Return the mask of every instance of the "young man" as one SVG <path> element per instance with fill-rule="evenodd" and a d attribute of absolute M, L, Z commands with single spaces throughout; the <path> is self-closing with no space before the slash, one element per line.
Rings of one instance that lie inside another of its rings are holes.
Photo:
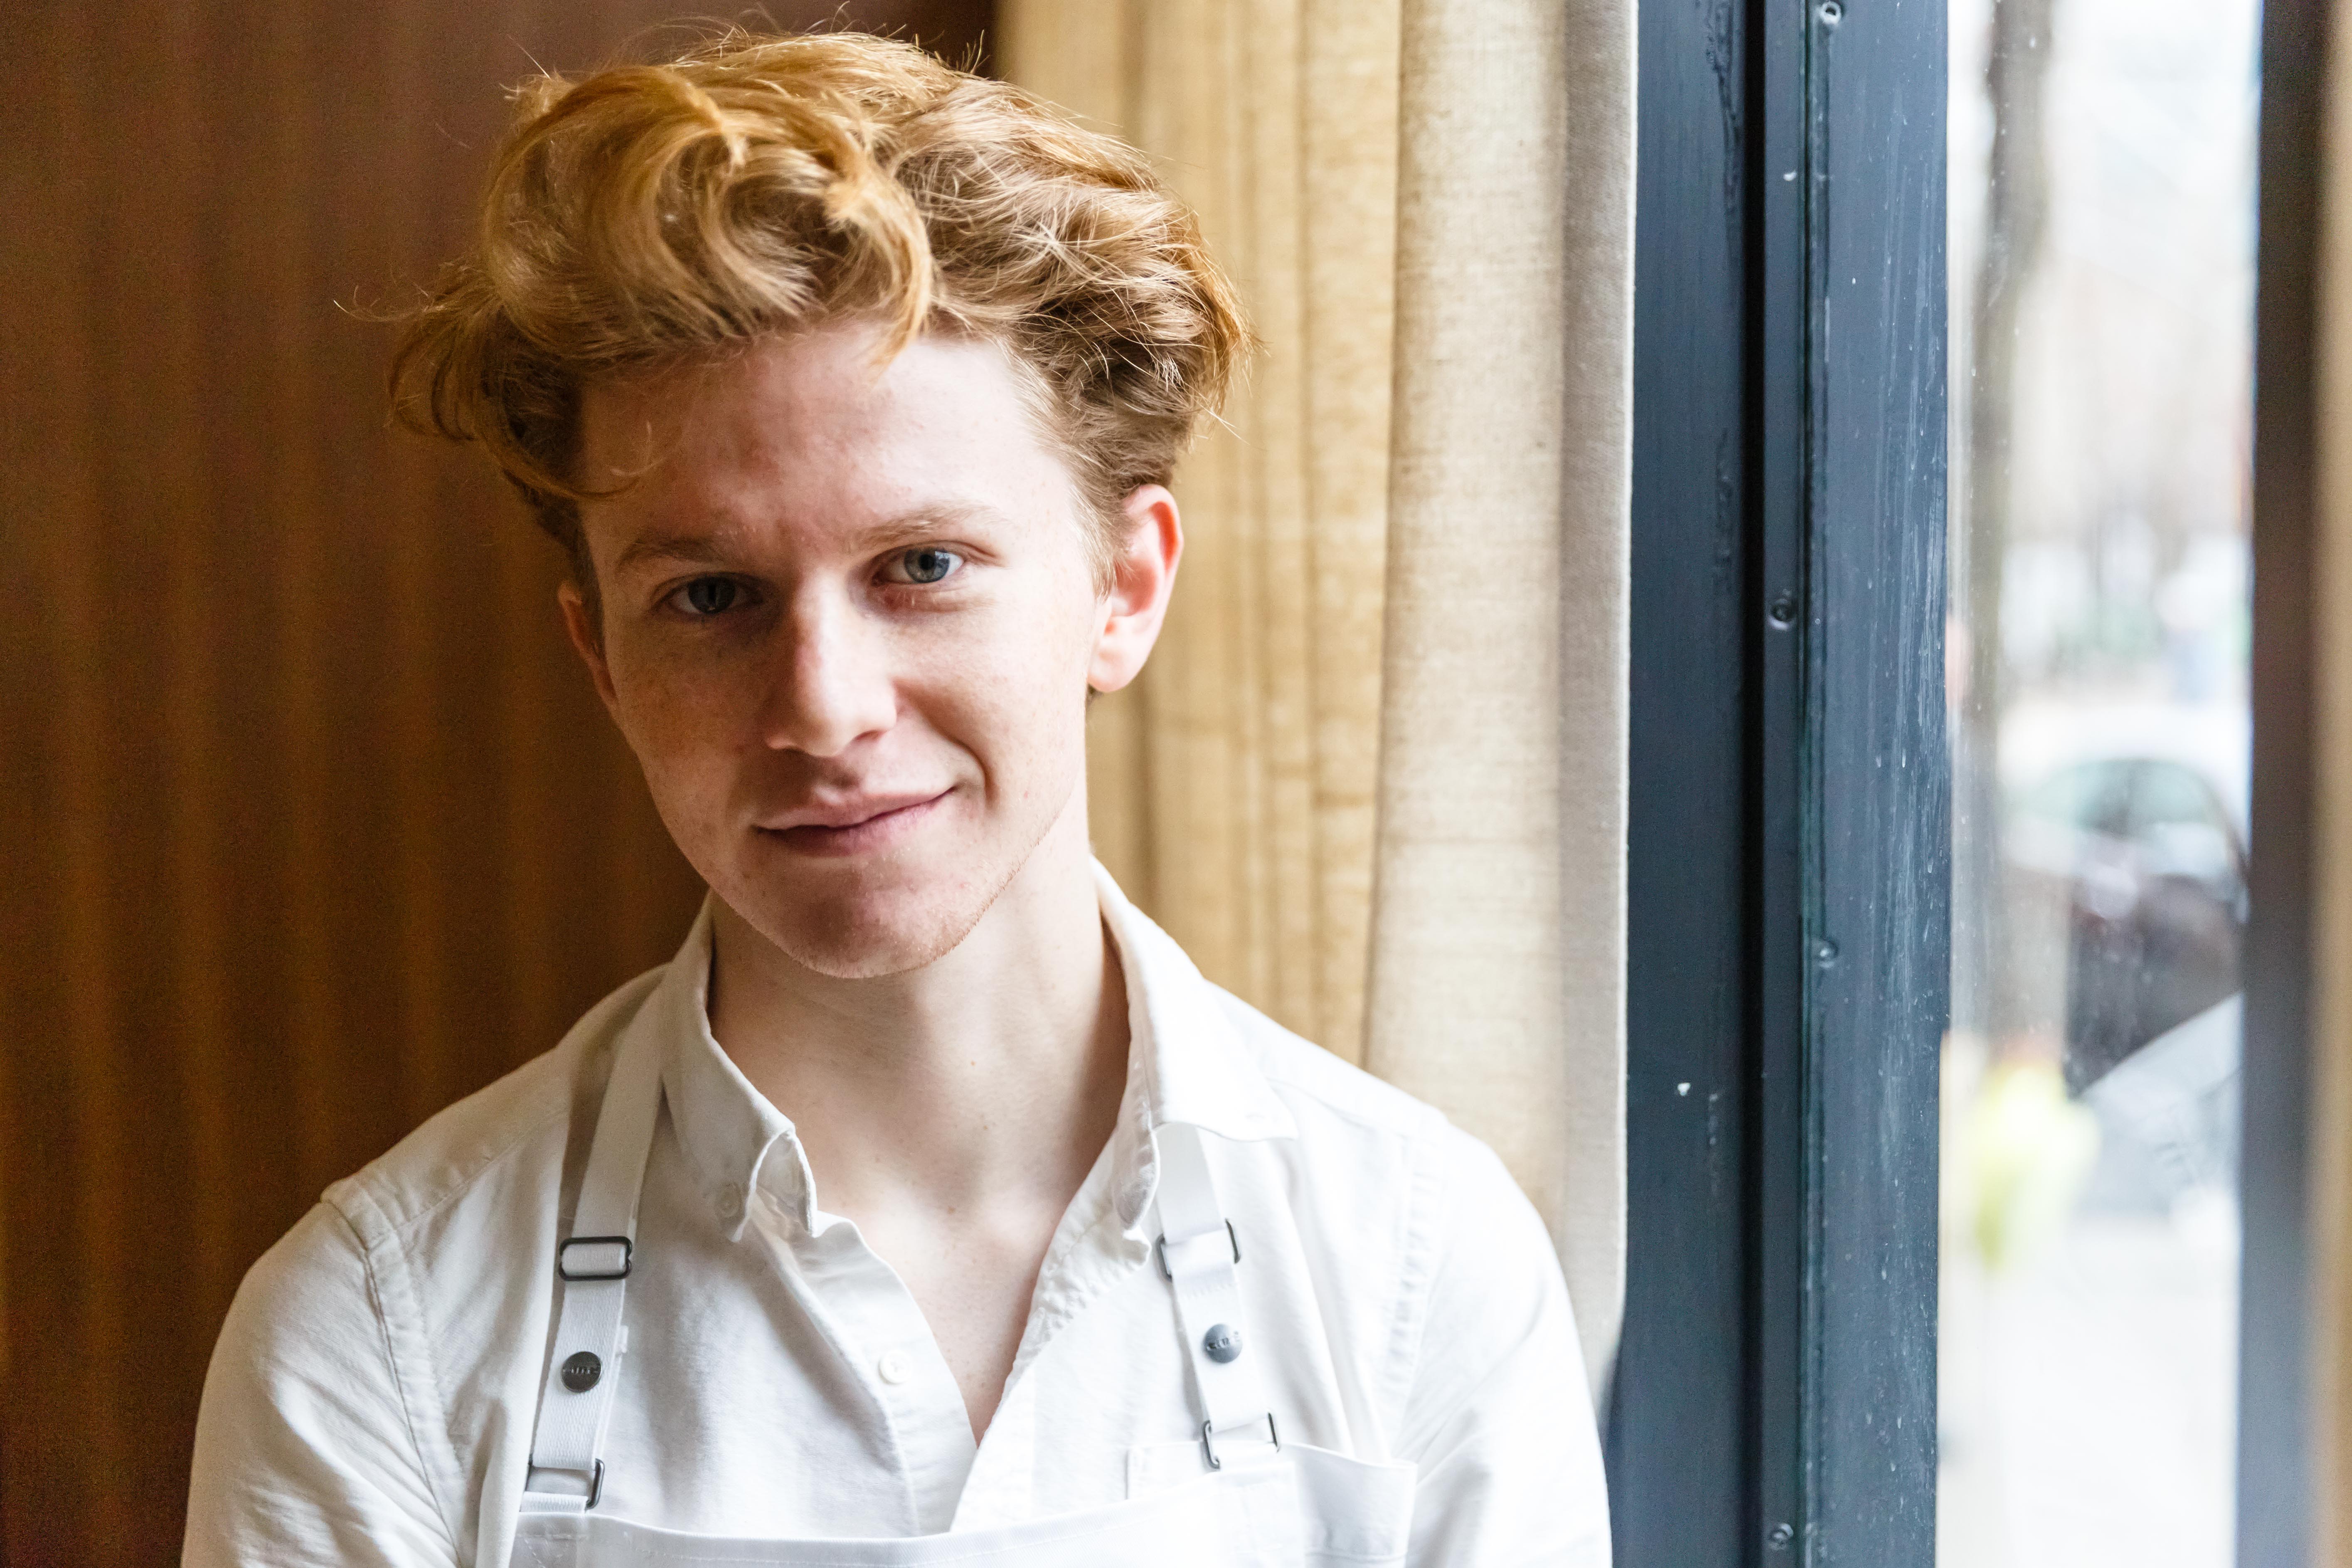
<path fill-rule="evenodd" d="M 533 84 L 493 179 L 479 242 L 412 323 L 394 377 L 414 417 L 488 448 L 572 557 L 564 622 L 709 900 L 675 961 L 607 997 L 553 1051 L 436 1118 L 326 1198 L 247 1279 L 215 1352 L 199 1427 L 186 1553 L 191 1563 L 1604 1564 L 1609 1547 L 1592 1419 L 1562 1279 L 1539 1222 L 1487 1150 L 1209 984 L 1090 860 L 1082 766 L 1087 697 L 1133 679 L 1160 627 L 1182 545 L 1169 471 L 1246 350 L 1246 331 L 1192 226 L 1139 156 L 1018 94 L 870 37 L 730 37 L 670 64 Z"/>

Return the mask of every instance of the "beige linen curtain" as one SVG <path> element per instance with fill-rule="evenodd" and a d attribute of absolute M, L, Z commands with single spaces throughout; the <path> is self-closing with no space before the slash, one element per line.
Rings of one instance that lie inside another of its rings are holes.
<path fill-rule="evenodd" d="M 1180 591 L 1158 656 L 1137 688 L 1097 703 L 1090 734 L 1090 803 L 1097 852 L 1131 894 L 1174 933 L 1210 975 L 1349 1059 L 1360 1059 L 1370 884 L 1387 478 L 1396 132 L 1397 11 L 1394 0 L 1329 0 L 1249 5 L 1228 0 L 1013 0 L 1002 6 L 998 60 L 1006 76 L 1158 154 L 1243 290 L 1265 348 L 1226 416 L 1185 464 L 1180 488 L 1188 540 Z"/>
<path fill-rule="evenodd" d="M 1298 1031 L 1428 1100 L 1496 1148 L 1554 1228 L 1597 1380 L 1614 1352 L 1623 1279 L 1622 946 L 1633 43 L 1631 0 L 1004 0 L 996 52 L 1003 74 L 1145 147 L 1202 215 L 1212 246 L 1235 275 L 1265 346 L 1246 388 L 1178 478 L 1190 542 L 1181 586 L 1160 651 L 1137 688 L 1097 705 L 1089 748 L 1094 837 L 1107 864 L 1212 975 Z"/>

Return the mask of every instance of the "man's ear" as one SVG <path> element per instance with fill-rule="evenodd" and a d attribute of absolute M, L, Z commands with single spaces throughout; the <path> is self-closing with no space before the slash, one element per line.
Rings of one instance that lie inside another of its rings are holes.
<path fill-rule="evenodd" d="M 596 690 L 605 706 L 617 717 L 616 696 L 602 643 L 601 630 L 596 622 L 596 612 L 586 604 L 578 586 L 568 579 L 558 589 L 558 599 L 571 643 L 588 669 Z"/>
<path fill-rule="evenodd" d="M 1104 615 L 1088 672 L 1088 685 L 1097 691 L 1115 691 L 1129 684 L 1141 670 L 1160 632 L 1184 543 L 1176 500 L 1165 487 L 1154 484 L 1137 488 L 1122 503 L 1126 540 L 1112 562 L 1111 584 L 1103 604 Z"/>

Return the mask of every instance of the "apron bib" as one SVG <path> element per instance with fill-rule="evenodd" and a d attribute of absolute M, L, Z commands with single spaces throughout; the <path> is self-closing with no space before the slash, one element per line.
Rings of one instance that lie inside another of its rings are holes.
<path fill-rule="evenodd" d="M 709 1563 L 773 1564 L 778 1568 L 1093 1568 L 1110 1563 L 1128 1568 L 1301 1568 L 1344 1563 L 1351 1568 L 1402 1568 L 1410 1529 L 1413 1466 L 1372 1464 L 1283 1440 L 1245 1331 L 1237 1283 L 1242 1247 L 1219 1202 L 1197 1129 L 1168 1124 L 1153 1133 L 1159 1163 L 1157 1266 L 1169 1282 L 1190 1354 L 1200 1425 L 1196 1441 L 1137 1449 L 1130 1457 L 1129 1501 L 1000 1529 L 905 1538 L 751 1539 L 683 1533 L 636 1523 L 599 1511 L 604 1477 L 602 1444 L 628 1333 L 622 1311 L 627 1279 L 638 1263 L 633 1244 L 637 1205 L 660 1104 L 659 1053 L 650 1030 L 625 1034 L 592 1140 L 572 1232 L 557 1251 L 562 1305 L 544 1380 L 509 1568 L 632 1568 Z M 1164 1475 L 1206 1465 L 1209 1472 L 1139 1489 L 1134 1462 L 1150 1455 Z"/>
<path fill-rule="evenodd" d="M 913 1568 L 917 1565 L 1017 1565 L 1021 1568 L 1194 1568 L 1232 1563 L 1236 1568 L 1287 1568 L 1307 1562 L 1295 1468 L 1287 1459 L 1201 1478 L 1153 1498 L 1002 1529 L 896 1539 L 760 1540 L 695 1535 L 653 1529 L 593 1514 L 525 1517 L 514 1560 L 515 1568 L 668 1568 L 707 1563 L 769 1564 L 782 1568 Z"/>

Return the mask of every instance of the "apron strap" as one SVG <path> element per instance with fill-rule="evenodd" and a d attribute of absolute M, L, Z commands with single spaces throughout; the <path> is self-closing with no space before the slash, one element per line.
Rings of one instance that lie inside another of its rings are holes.
<path fill-rule="evenodd" d="M 623 1034 L 593 1137 L 572 1232 L 559 1247 L 555 1261 L 561 1292 L 557 1331 L 541 1390 L 522 1504 L 523 1512 L 578 1512 L 596 1506 L 604 1481 L 601 1450 L 627 1336 L 623 1310 L 626 1282 L 634 1265 L 634 1235 L 644 1175 L 661 1102 L 659 1032 L 633 1027 Z M 1232 1459 L 1272 1456 L 1280 1444 L 1259 1355 L 1251 1353 L 1238 1279 L 1241 1243 L 1220 1202 L 1198 1128 L 1168 1122 L 1153 1131 L 1160 1174 L 1155 1202 L 1163 1233 L 1154 1251 L 1171 1288 L 1199 1400 L 1202 1455 L 1213 1470 Z M 547 1489 L 540 1483 L 568 1473 L 572 1483 Z"/>
<path fill-rule="evenodd" d="M 1163 1233 L 1156 1249 L 1161 1269 L 1171 1282 L 1199 1399 L 1202 1451 L 1210 1468 L 1222 1468 L 1229 1458 L 1270 1456 L 1280 1446 L 1262 1370 L 1263 1351 L 1253 1353 L 1247 1339 L 1237 1271 L 1242 1247 L 1219 1199 L 1198 1128 L 1169 1122 L 1153 1131 L 1159 1166 L 1156 1203 Z"/>
<path fill-rule="evenodd" d="M 575 1511 L 596 1506 L 603 1482 L 602 1445 L 628 1334 L 622 1317 L 625 1286 L 634 1264 L 634 1234 L 644 1174 L 661 1102 L 659 1032 L 641 1026 L 623 1032 L 592 1139 L 572 1232 L 560 1245 L 554 1260 L 561 1292 L 557 1331 L 542 1385 L 522 1504 L 525 1512 Z M 541 1481 L 568 1472 L 581 1489 L 541 1490 Z"/>

